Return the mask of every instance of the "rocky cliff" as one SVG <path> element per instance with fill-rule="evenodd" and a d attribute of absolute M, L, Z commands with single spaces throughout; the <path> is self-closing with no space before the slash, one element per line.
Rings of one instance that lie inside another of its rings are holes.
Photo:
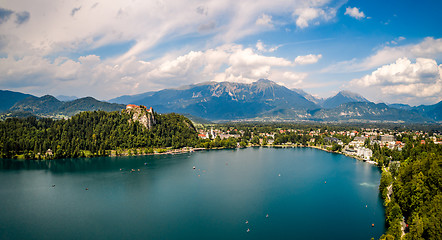
<path fill-rule="evenodd" d="M 133 122 L 139 121 L 145 128 L 150 129 L 156 124 L 156 120 L 155 120 L 152 108 L 149 109 L 149 110 L 142 106 L 138 107 L 130 108 L 128 108 L 122 111 L 124 112 L 131 115 L 131 120 L 128 121 Z"/>

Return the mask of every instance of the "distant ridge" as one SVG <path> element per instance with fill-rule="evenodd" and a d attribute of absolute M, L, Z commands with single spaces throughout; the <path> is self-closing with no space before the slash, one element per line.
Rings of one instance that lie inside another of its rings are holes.
<path fill-rule="evenodd" d="M 182 86 L 172 89 L 167 89 L 134 95 L 126 95 L 108 100 L 113 103 L 99 101 L 91 97 L 82 98 L 66 102 L 49 95 L 40 98 L 27 94 L 9 91 L 0 91 L 0 99 L 5 99 L 1 104 L 9 108 L 3 111 L 0 119 L 7 117 L 23 117 L 32 115 L 56 118 L 68 117 L 82 111 L 93 111 L 97 110 L 112 111 L 118 111 L 125 108 L 125 104 L 134 104 L 152 107 L 159 113 L 166 113 L 173 112 L 183 114 L 192 118 L 194 122 L 205 123 L 224 121 L 324 121 L 351 122 L 355 121 L 364 122 L 370 121 L 381 122 L 442 122 L 442 101 L 433 105 L 423 105 L 412 107 L 405 104 L 376 104 L 369 101 L 361 95 L 347 91 L 342 91 L 327 99 L 316 98 L 300 89 L 289 89 L 265 78 L 252 83 L 220 82 L 207 82 Z"/>
<path fill-rule="evenodd" d="M 147 92 L 139 94 L 133 95 L 125 95 L 108 100 L 108 102 L 112 103 L 123 104 L 132 104 L 144 98 L 152 96 L 155 92 L 153 91 L 149 92 Z"/>
<path fill-rule="evenodd" d="M 326 121 L 346 121 L 353 120 L 351 121 L 360 120 L 387 121 L 418 122 L 425 122 L 429 121 L 428 117 L 424 116 L 415 112 L 405 110 L 401 109 L 389 108 L 386 104 L 382 103 L 377 104 L 370 102 L 350 102 L 348 103 L 344 103 L 334 108 L 322 109 L 314 114 L 314 117 Z"/>
<path fill-rule="evenodd" d="M 346 103 L 355 102 L 370 102 L 359 94 L 348 91 L 340 91 L 339 93 L 332 97 L 328 98 L 322 103 L 322 107 L 325 108 L 333 108 L 337 107 L 342 104 Z"/>
<path fill-rule="evenodd" d="M 61 101 L 72 101 L 78 99 L 78 97 L 74 96 L 67 96 L 63 95 L 59 95 L 54 97 Z"/>
<path fill-rule="evenodd" d="M 172 89 L 166 89 L 155 92 L 149 92 L 132 96 L 128 95 L 113 99 L 125 103 L 131 103 L 152 106 L 159 112 L 174 112 L 191 115 L 212 121 L 250 120 L 255 121 L 388 121 L 421 122 L 441 121 L 441 116 L 437 112 L 438 106 L 432 105 L 409 111 L 405 109 L 398 109 L 382 104 L 374 104 L 358 94 L 343 90 L 334 96 L 324 100 L 313 96 L 300 89 L 289 89 L 265 78 L 249 84 L 232 82 L 208 82 L 183 86 Z"/>
<path fill-rule="evenodd" d="M 64 116 L 70 117 L 80 112 L 85 111 L 94 111 L 98 110 L 107 111 L 118 111 L 124 109 L 126 105 L 115 104 L 99 101 L 91 97 L 87 97 L 78 99 L 71 101 L 65 102 L 61 101 L 54 97 L 50 95 L 46 95 L 41 97 L 30 96 L 22 100 L 17 102 L 8 110 L 7 114 L 14 116 L 13 115 L 19 112 L 32 114 L 38 116 L 58 118 Z"/>
<path fill-rule="evenodd" d="M 7 111 L 10 108 L 17 102 L 29 97 L 33 95 L 23 93 L 6 90 L 0 90 L 0 113 L 3 112 Z"/>
<path fill-rule="evenodd" d="M 301 89 L 299 89 L 293 88 L 295 89 L 290 89 L 293 91 L 301 95 L 306 98 L 306 99 L 315 103 L 321 106 L 324 101 L 324 99 L 322 98 L 318 98 L 308 93 Z"/>

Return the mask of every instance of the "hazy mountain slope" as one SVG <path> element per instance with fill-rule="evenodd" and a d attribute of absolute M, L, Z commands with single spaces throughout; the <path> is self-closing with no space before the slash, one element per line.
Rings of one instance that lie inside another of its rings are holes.
<path fill-rule="evenodd" d="M 394 121 L 417 122 L 422 122 L 432 120 L 415 112 L 400 109 L 390 108 L 385 104 L 381 103 L 377 104 L 370 102 L 354 102 L 350 103 L 345 103 L 335 108 L 331 109 L 322 109 L 316 112 L 312 117 L 317 120 L 334 121 L 362 120 L 387 121 Z"/>
<path fill-rule="evenodd" d="M 425 117 L 427 117 L 435 121 L 442 121 L 442 101 L 432 105 L 425 105 L 415 106 L 413 107 L 409 105 L 405 104 L 391 104 L 387 105 L 391 108 L 394 108 L 412 111 L 417 113 Z"/>
<path fill-rule="evenodd" d="M 405 110 L 411 110 L 414 108 L 412 107 L 411 106 L 407 104 L 402 104 L 396 103 L 394 104 L 388 104 L 389 107 L 392 108 L 400 109 Z"/>
<path fill-rule="evenodd" d="M 58 95 L 59 96 L 55 96 L 58 100 L 63 101 L 72 101 L 78 99 L 78 97 L 74 96 Z"/>
<path fill-rule="evenodd" d="M 142 94 L 130 95 L 125 95 L 108 100 L 108 102 L 112 103 L 125 104 L 131 104 L 136 102 L 144 98 L 151 96 L 155 93 L 157 93 L 154 91 L 149 91 L 151 92 L 140 93 Z"/>
<path fill-rule="evenodd" d="M 440 101 L 440 102 L 433 105 L 422 105 L 415 107 L 413 107 L 412 111 L 416 112 L 433 120 L 438 121 L 442 121 L 442 101 Z"/>
<path fill-rule="evenodd" d="M 308 100 L 315 103 L 316 104 L 320 106 L 321 106 L 324 101 L 324 99 L 322 98 L 318 98 L 308 93 L 301 89 L 295 89 L 297 88 L 291 89 L 291 90 L 299 94 Z"/>
<path fill-rule="evenodd" d="M 71 116 L 83 111 L 95 111 L 99 110 L 111 112 L 109 111 L 118 111 L 125 108 L 125 105 L 105 102 L 99 101 L 91 97 L 84 97 L 86 98 L 82 98 L 64 103 L 57 111 L 58 112 L 63 115 Z"/>
<path fill-rule="evenodd" d="M 368 100 L 358 94 L 347 91 L 340 91 L 339 93 L 332 97 L 328 98 L 323 102 L 322 107 L 325 108 L 333 108 L 337 107 L 342 104 L 346 103 L 355 102 L 369 102 Z"/>
<path fill-rule="evenodd" d="M 3 112 L 7 111 L 10 108 L 16 103 L 28 97 L 32 96 L 33 95 L 23 93 L 5 90 L 0 90 L 0 113 Z"/>
<path fill-rule="evenodd" d="M 97 110 L 110 111 L 118 111 L 125 108 L 125 105 L 117 104 L 113 104 L 99 101 L 91 97 L 87 97 L 79 99 L 73 101 L 65 102 L 60 101 L 54 97 L 49 95 L 46 95 L 40 98 L 32 96 L 24 99 L 18 102 L 12 107 L 9 109 L 8 113 L 23 112 L 28 112 L 40 116 L 56 116 L 58 115 L 71 116 L 82 111 L 93 111 Z"/>
<path fill-rule="evenodd" d="M 46 95 L 44 96 L 39 98 L 39 97 L 32 96 L 24 99 L 14 104 L 15 105 L 8 110 L 13 111 L 25 111 L 30 112 L 34 114 L 51 114 L 57 110 L 57 109 L 63 105 L 63 102 L 60 101 L 54 97 L 50 95 Z"/>

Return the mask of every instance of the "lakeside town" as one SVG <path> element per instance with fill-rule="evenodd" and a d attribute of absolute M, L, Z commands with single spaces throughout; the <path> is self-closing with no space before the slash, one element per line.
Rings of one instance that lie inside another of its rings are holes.
<path fill-rule="evenodd" d="M 391 162 L 400 162 L 401 159 L 397 159 L 395 152 L 401 151 L 408 144 L 442 144 L 442 133 L 438 130 L 413 130 L 409 128 L 401 130 L 388 128 L 384 126 L 366 128 L 347 125 L 312 124 L 306 123 L 301 124 L 291 123 L 253 123 L 239 124 L 235 123 L 217 124 L 202 124 L 183 120 L 183 127 L 192 130 L 184 138 L 166 139 L 163 146 L 142 146 L 143 144 L 112 147 L 96 147 L 95 150 L 78 149 L 76 156 L 84 157 L 103 156 L 122 156 L 164 154 L 177 154 L 209 149 L 241 148 L 262 146 L 267 147 L 310 147 L 330 152 L 340 153 L 376 165 L 387 165 Z M 129 128 L 134 121 L 140 123 L 141 129 L 136 131 L 152 130 L 156 122 L 155 116 L 159 117 L 168 115 L 156 114 L 152 107 L 148 107 L 129 104 L 123 112 L 128 118 Z M 70 155 L 57 153 L 50 148 L 46 148 L 44 146 L 35 147 L 33 152 L 26 152 L 21 155 L 16 155 L 12 158 L 23 159 L 52 159 Z"/>
<path fill-rule="evenodd" d="M 197 129 L 199 142 L 194 147 L 170 148 L 142 148 L 119 150 L 112 150 L 109 156 L 125 156 L 140 155 L 163 154 L 178 154 L 204 150 L 215 149 L 256 147 L 272 147 L 279 148 L 302 147 L 309 147 L 335 153 L 339 153 L 380 167 L 389 165 L 400 164 L 399 154 L 394 154 L 403 150 L 409 144 L 411 144 L 410 148 L 417 144 L 433 144 L 442 145 L 442 133 L 438 131 L 421 131 L 406 130 L 402 131 L 379 128 L 348 128 L 349 130 L 328 130 L 326 125 L 315 129 L 310 128 L 306 125 L 300 128 L 280 127 L 269 125 L 254 126 L 253 124 L 249 124 L 238 126 L 231 126 L 219 124 L 215 125 L 211 124 L 206 126 L 200 125 Z"/>
<path fill-rule="evenodd" d="M 377 128 L 363 128 L 356 130 L 331 131 L 323 128 L 306 130 L 304 129 L 280 128 L 275 131 L 262 131 L 262 129 L 256 129 L 256 131 L 245 130 L 241 130 L 231 127 L 211 127 L 198 129 L 198 137 L 203 140 L 212 140 L 221 144 L 230 139 L 235 139 L 237 142 L 237 147 L 255 146 L 292 147 L 312 147 L 328 151 L 341 153 L 367 162 L 373 164 L 378 164 L 379 157 L 376 155 L 373 161 L 373 149 L 385 148 L 391 150 L 401 151 L 406 146 L 406 142 L 410 140 L 409 138 L 422 144 L 432 143 L 437 144 L 442 144 L 442 137 L 439 133 L 419 131 L 406 131 L 388 130 Z"/>

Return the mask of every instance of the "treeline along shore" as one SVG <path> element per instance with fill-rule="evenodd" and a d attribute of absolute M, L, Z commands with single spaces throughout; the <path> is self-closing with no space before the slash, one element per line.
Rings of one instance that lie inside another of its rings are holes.
<path fill-rule="evenodd" d="M 294 124 L 231 123 L 214 125 L 199 125 L 198 130 L 190 120 L 180 114 L 157 114 L 152 109 L 136 108 L 136 112 L 128 109 L 119 112 L 111 112 L 97 111 L 80 113 L 66 120 L 38 119 L 34 117 L 20 118 L 11 118 L 0 122 L 0 154 L 3 159 L 46 160 L 65 158 L 159 154 L 174 154 L 206 149 L 238 148 L 258 146 L 279 147 L 310 147 L 343 154 L 376 164 L 382 171 L 379 189 L 385 203 L 387 232 L 379 239 L 442 239 L 442 137 L 438 126 L 424 126 L 424 130 L 416 130 L 393 125 L 393 129 L 345 125 L 321 124 L 310 125 Z"/>
<path fill-rule="evenodd" d="M 112 112 L 96 111 L 94 112 L 82 112 L 67 120 L 37 119 L 35 117 L 6 119 L 0 122 L 0 133 L 1 137 L 0 152 L 2 158 L 47 159 L 104 156 L 108 156 L 112 154 L 122 154 L 132 152 L 136 149 L 144 149 L 148 152 L 154 152 L 154 148 L 161 149 L 170 147 L 175 149 L 187 146 L 194 146 L 198 140 L 195 129 L 191 121 L 181 115 L 175 114 L 163 114 L 151 113 L 155 116 L 156 124 L 149 129 L 139 122 L 133 120 L 133 115 L 125 111 L 119 112 Z"/>

